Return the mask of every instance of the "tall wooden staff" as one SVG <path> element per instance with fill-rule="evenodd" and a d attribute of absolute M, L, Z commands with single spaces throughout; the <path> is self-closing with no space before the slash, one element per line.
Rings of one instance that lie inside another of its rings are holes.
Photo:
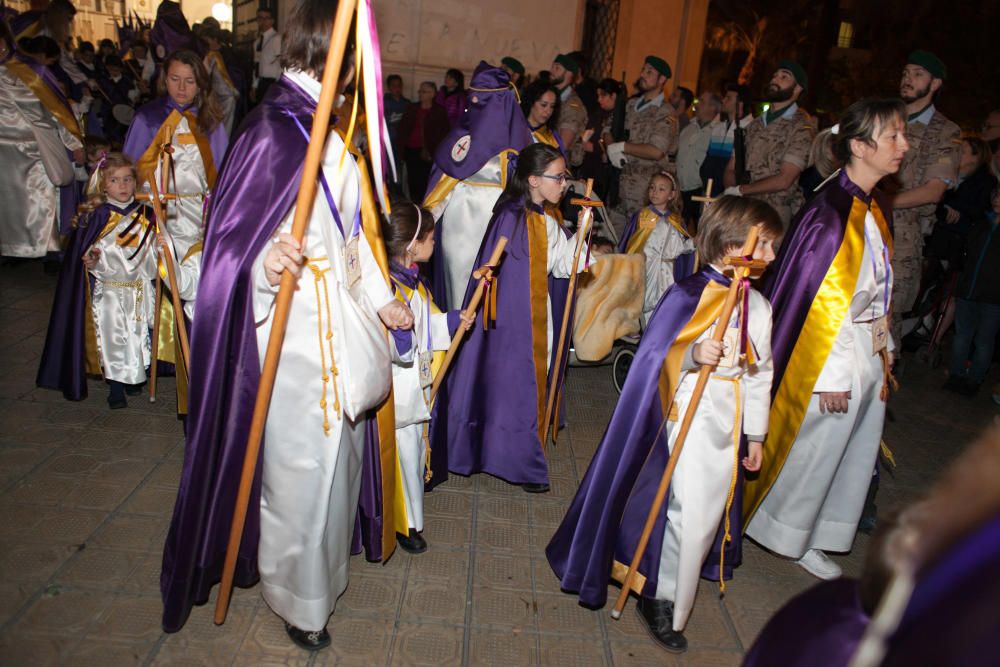
<path fill-rule="evenodd" d="M 159 330 L 160 310 L 162 299 L 162 281 L 157 270 L 155 280 L 154 316 L 151 343 L 151 357 L 149 387 L 149 401 L 153 404 L 156 400 L 156 396 L 158 356 L 158 340 Z"/>
<path fill-rule="evenodd" d="M 473 277 L 480 281 L 464 312 L 468 316 L 474 316 L 477 310 L 487 285 L 493 278 L 493 271 L 499 263 L 508 240 L 506 236 L 501 236 L 498 241 L 488 262 L 473 273 Z M 464 326 L 459 326 L 454 335 L 441 367 L 435 377 L 432 386 L 430 402 L 432 406 L 446 373 L 464 337 L 466 331 Z"/>
<path fill-rule="evenodd" d="M 239 546 L 242 539 L 252 484 L 257 464 L 258 456 L 296 281 L 291 272 L 283 271 L 275 303 L 274 314 L 248 437 L 240 484 L 236 501 L 214 620 L 216 624 L 222 624 L 225 620 L 230 600 Z M 357 0 L 340 0 L 332 29 L 328 52 L 324 67 L 320 96 L 315 113 L 296 202 L 291 234 L 300 245 L 304 238 L 315 197 L 317 176 L 327 138 L 331 113 L 346 45 Z"/>
<path fill-rule="evenodd" d="M 658 487 L 632 560 L 622 585 L 622 588 L 611 615 L 615 619 L 619 619 L 632 587 L 632 583 L 647 546 L 653 526 L 658 516 L 666 495 L 675 468 L 691 426 L 693 418 L 710 375 L 715 367 L 702 364 L 698 377 L 665 470 Z M 753 261 L 744 259 L 752 254 L 756 246 L 759 229 L 755 226 L 750 229 L 741 252 L 741 256 L 737 258 L 727 257 L 725 262 L 734 268 L 734 274 L 711 340 L 718 342 L 722 341 L 737 301 L 741 280 L 748 275 L 751 267 L 756 265 Z"/>
<path fill-rule="evenodd" d="M 584 207 L 581 223 L 577 231 L 578 236 L 577 245 L 574 256 L 561 327 L 549 384 L 546 409 L 540 434 L 540 438 L 543 450 L 547 442 L 550 426 L 553 422 L 553 416 L 558 390 L 558 381 L 563 365 L 563 358 L 570 316 L 572 309 L 577 278 L 577 272 L 580 258 L 593 217 L 593 207 L 597 202 L 589 202 L 593 189 L 593 179 L 588 179 L 584 196 L 584 200 L 573 200 Z M 558 424 L 554 424 L 553 429 L 553 442 L 555 441 Z M 558 421 L 558 414 L 554 417 Z"/>
<path fill-rule="evenodd" d="M 183 308 L 180 300 L 179 289 L 171 253 L 168 251 L 163 254 L 163 260 L 167 271 L 176 328 L 181 346 L 184 368 L 189 369 L 190 350 Z M 166 224 L 165 212 L 156 186 L 155 178 L 149 181 L 151 190 L 150 198 L 157 220 L 156 225 L 158 230 L 160 224 Z M 157 310 L 154 316 L 159 320 L 159 311 Z"/>

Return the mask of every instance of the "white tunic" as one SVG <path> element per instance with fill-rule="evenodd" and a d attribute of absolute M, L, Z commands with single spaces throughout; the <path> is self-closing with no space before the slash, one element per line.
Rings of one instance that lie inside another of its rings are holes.
<path fill-rule="evenodd" d="M 212 83 L 212 90 L 218 101 L 223 114 L 223 124 L 227 136 L 231 135 L 233 127 L 236 106 L 239 93 L 237 89 L 233 87 L 228 79 L 222 72 L 218 64 L 221 60 L 221 53 L 213 57 L 206 55 L 204 63 L 210 75 Z"/>
<path fill-rule="evenodd" d="M 336 364 L 352 353 L 351 341 L 344 339 L 337 317 L 343 305 L 337 283 L 347 284 L 343 241 L 321 188 L 317 192 L 304 245 L 312 267 L 305 268 L 293 299 L 265 430 L 262 468 L 261 531 L 258 558 L 264 599 L 279 616 L 304 631 L 321 631 L 348 581 L 348 562 L 361 481 L 365 420 L 352 421 L 334 409 L 335 396 L 344 396 L 343 377 L 330 373 L 326 391 L 326 410 L 319 404 L 324 391 L 322 354 L 329 369 L 329 347 L 322 333 L 329 324 L 333 328 L 332 346 Z M 342 173 L 337 170 L 344 143 L 332 132 L 327 143 L 322 167 L 343 220 L 349 226 L 360 206 L 359 174 L 354 159 L 346 159 Z M 272 322 L 273 302 L 278 289 L 266 283 L 262 263 L 267 247 L 255 263 L 254 274 L 258 348 L 262 363 Z M 362 232 L 359 242 L 365 308 L 378 309 L 393 300 Z M 301 73 L 285 72 L 289 79 L 318 100 L 320 83 Z M 372 382 L 391 382 L 391 368 L 369 368 Z M 290 231 L 294 208 L 281 224 L 280 231 Z M 312 266 L 326 278 L 326 287 L 316 280 Z M 329 422 L 329 433 L 324 433 L 324 420 Z"/>
<path fill-rule="evenodd" d="M 719 367 L 712 373 L 698 406 L 671 481 L 667 513 L 668 521 L 664 535 L 658 572 L 656 598 L 674 600 L 673 629 L 679 631 L 684 629 L 693 606 L 701 570 L 723 516 L 729 491 L 742 464 L 738 459 L 738 444 L 741 433 L 751 439 L 763 439 L 768 430 L 772 370 L 771 349 L 771 307 L 763 296 L 753 289 L 749 296 L 748 335 L 756 360 L 755 366 L 750 367 L 745 359 L 730 368 Z M 674 396 L 679 419 L 667 422 L 668 445 L 672 450 L 697 380 L 699 366 L 693 362 L 689 347 L 683 367 L 684 373 Z M 737 310 L 730 321 L 730 328 L 736 330 L 739 314 Z M 695 342 L 701 342 L 711 335 L 714 327 L 704 332 Z"/>
<path fill-rule="evenodd" d="M 414 315 L 413 356 L 407 361 L 399 360 L 393 364 L 393 390 L 396 426 L 396 440 L 408 525 L 419 532 L 423 530 L 423 498 L 426 457 L 425 427 L 430 420 L 430 388 L 421 388 L 419 363 L 421 354 L 430 351 L 445 350 L 449 347 L 451 339 L 449 333 L 446 313 L 429 313 L 427 301 L 415 289 L 410 298 L 409 306 Z"/>
<path fill-rule="evenodd" d="M 82 147 L 80 142 L 60 125 L 32 91 L 4 66 L 0 66 L 0 164 L 4 170 L 0 182 L 0 204 L 4 210 L 0 218 L 0 255 L 16 257 L 43 257 L 47 251 L 59 249 L 58 236 L 59 192 L 57 186 L 71 184 L 74 178 L 73 166 L 66 151 Z"/>
<path fill-rule="evenodd" d="M 846 318 L 817 381 L 800 430 L 777 479 L 746 528 L 746 534 L 772 551 L 793 558 L 799 558 L 810 548 L 844 553 L 851 549 L 877 458 L 884 420 L 885 404 L 879 397 L 884 380 L 880 357 L 873 350 L 871 321 L 885 314 L 892 283 L 892 268 L 885 260 L 885 248 L 870 210 L 865 219 L 866 242 L 857 282 Z M 819 392 L 837 392 L 851 391 L 847 414 L 821 414 L 819 410 Z M 887 347 L 894 349 L 890 336 Z"/>
<path fill-rule="evenodd" d="M 157 266 L 152 237 L 147 238 L 143 247 L 137 248 L 145 232 L 145 225 L 136 225 L 124 241 L 117 237 L 135 220 L 136 212 L 120 218 L 116 226 L 96 241 L 93 247 L 101 251 L 94 267 L 88 270 L 95 279 L 91 300 L 99 357 L 105 379 L 132 385 L 146 382 L 146 369 L 150 362 L 150 329 L 153 311 L 153 296 L 151 292 L 151 281 L 155 276 Z M 128 259 L 138 249 L 138 253 L 134 259 Z"/>
<path fill-rule="evenodd" d="M 665 218 L 660 216 L 642 248 L 645 259 L 645 293 L 643 305 L 643 322 L 646 322 L 668 288 L 674 284 L 674 262 L 677 257 L 695 251 L 692 239 L 684 236 Z"/>

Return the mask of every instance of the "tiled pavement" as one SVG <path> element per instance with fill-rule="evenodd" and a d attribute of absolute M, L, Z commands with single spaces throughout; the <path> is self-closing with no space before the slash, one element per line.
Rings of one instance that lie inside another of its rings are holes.
<path fill-rule="evenodd" d="M 785 601 L 814 582 L 802 570 L 749 545 L 742 568 L 722 599 L 713 585 L 703 582 L 687 634 L 692 648 L 680 658 L 667 654 L 652 644 L 630 609 L 619 622 L 577 605 L 574 597 L 561 593 L 542 553 L 592 455 L 615 401 L 609 368 L 574 368 L 569 375 L 567 405 L 570 424 L 551 453 L 552 493 L 533 497 L 488 476 L 454 478 L 426 498 L 426 534 L 432 549 L 416 558 L 399 551 L 385 566 L 353 559 L 350 585 L 329 625 L 334 646 L 313 656 L 294 648 L 256 590 L 238 590 L 225 626 L 213 626 L 210 605 L 196 609 L 182 632 L 167 636 L 159 630 L 158 579 L 161 549 L 171 512 L 183 456 L 182 425 L 174 418 L 173 383 L 166 379 L 156 405 L 133 397 L 127 410 L 109 412 L 102 384 L 92 381 L 88 400 L 70 404 L 58 394 L 33 387 L 55 282 L 35 263 L 0 268 L 0 665 L 88 664 L 271 665 L 735 665 L 769 616 Z M 985 394 L 973 402 L 939 393 L 940 375 L 911 360 L 885 436 L 900 464 L 895 474 L 886 476 L 878 502 L 883 509 L 913 498 L 995 412 Z M 860 536 L 852 554 L 837 558 L 848 573 L 857 573 L 868 540 Z"/>

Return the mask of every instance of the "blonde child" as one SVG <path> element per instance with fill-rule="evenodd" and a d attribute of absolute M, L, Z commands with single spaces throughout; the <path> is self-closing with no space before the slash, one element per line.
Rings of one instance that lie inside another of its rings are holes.
<path fill-rule="evenodd" d="M 408 306 L 414 315 L 412 339 L 413 355 L 408 362 L 396 361 L 393 365 L 393 392 L 395 409 L 397 450 L 402 479 L 408 528 L 408 534 L 397 533 L 397 543 L 407 552 L 416 554 L 426 552 L 427 544 L 423 536 L 423 493 L 427 461 L 426 430 L 430 417 L 430 387 L 433 377 L 435 351 L 443 351 L 449 347 L 452 335 L 458 326 L 470 327 L 475 317 L 466 318 L 459 310 L 444 314 L 435 305 L 427 285 L 420 279 L 418 264 L 429 261 L 434 251 L 434 219 L 431 213 L 410 202 L 402 202 L 394 206 L 389 223 L 384 226 L 383 234 L 390 261 L 390 275 L 395 291 L 396 298 Z"/>

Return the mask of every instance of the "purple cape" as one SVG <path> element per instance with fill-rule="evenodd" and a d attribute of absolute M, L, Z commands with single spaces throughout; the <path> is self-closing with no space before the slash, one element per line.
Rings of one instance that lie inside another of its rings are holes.
<path fill-rule="evenodd" d="M 20 38 L 24 32 L 40 21 L 44 20 L 45 12 L 42 10 L 28 10 L 18 14 L 9 19 L 8 23 L 16 40 Z M 10 45 L 12 51 L 14 45 Z"/>
<path fill-rule="evenodd" d="M 198 312 L 191 335 L 191 378 L 185 459 L 173 517 L 164 550 L 161 589 L 164 604 L 163 629 L 171 633 L 183 627 L 193 605 L 204 603 L 221 574 L 259 379 L 259 358 L 252 306 L 252 264 L 294 204 L 308 142 L 286 112 L 291 112 L 309 132 L 316 102 L 283 76 L 241 125 L 220 174 L 207 225 L 201 277 L 197 298 Z M 259 540 L 260 470 L 258 463 L 235 575 L 235 585 L 252 586 L 258 580 L 257 549 Z M 366 433 L 365 464 L 361 495 L 361 528 L 367 541 L 369 532 L 380 534 L 379 510 L 381 503 L 377 454 L 372 451 L 375 424 L 371 422 Z M 368 558 L 378 558 L 380 545 L 369 550 Z"/>
<path fill-rule="evenodd" d="M 480 266 L 488 260 L 501 235 L 510 239 L 496 274 L 496 325 L 485 332 L 480 318 L 466 336 L 435 401 L 429 436 L 433 477 L 430 483 L 433 487 L 447 478 L 447 470 L 464 475 L 485 472 L 513 483 L 548 483 L 548 469 L 539 438 L 538 393 L 546 391 L 547 387 L 537 387 L 532 349 L 532 316 L 530 304 L 530 263 L 525 203 L 520 199 L 499 204 L 489 225 L 474 266 Z M 553 331 L 560 331 L 568 280 L 548 277 L 548 291 L 552 301 Z M 471 278 L 464 301 L 468 303 L 478 282 Z M 563 366 L 552 361 L 551 369 Z"/>
<path fill-rule="evenodd" d="M 997 664 L 996 639 L 1000 634 L 1000 578 L 994 576 L 1000 564 L 1000 516 L 996 516 L 962 539 L 933 564 L 918 574 L 917 582 L 899 626 L 888 641 L 888 651 L 881 664 L 888 666 L 929 665 L 960 665 L 964 667 L 984 667 Z M 744 660 L 743 667 L 766 667 L 772 665 L 804 667 L 820 664 L 829 667 L 846 667 L 871 619 L 861 607 L 856 579 L 840 579 L 820 584 L 794 598 L 773 616 L 756 640 Z"/>
<path fill-rule="evenodd" d="M 85 321 L 93 315 L 86 311 L 86 284 L 91 279 L 82 261 L 83 254 L 94 244 L 107 223 L 112 211 L 125 215 L 139 206 L 136 202 L 124 210 L 106 202 L 85 217 L 71 235 L 59 275 L 46 337 L 36 380 L 37 386 L 62 391 L 66 399 L 77 401 L 85 399 L 88 395 L 85 368 Z M 144 205 L 144 214 L 150 222 L 155 219 L 150 207 Z"/>
<path fill-rule="evenodd" d="M 150 37 L 152 52 L 154 59 L 161 61 L 174 52 L 181 49 L 189 49 L 203 56 L 203 49 L 200 42 L 191 29 L 182 11 L 180 4 L 171 0 L 163 0 L 158 7 L 156 17 L 152 27 Z"/>
<path fill-rule="evenodd" d="M 663 419 L 660 392 L 660 376 L 664 361 L 676 338 L 692 318 L 709 280 L 727 286 L 730 280 L 709 266 L 673 285 L 664 295 L 650 319 L 639 346 L 625 385 L 606 431 L 566 516 L 546 548 L 546 555 L 564 590 L 578 593 L 582 604 L 598 608 L 605 603 L 614 560 L 629 564 L 669 456 L 664 434 L 654 441 Z M 639 569 L 647 577 L 643 595 L 655 594 L 658 566 L 666 520 L 666 506 L 664 502 Z M 710 555 L 708 563 L 717 575 L 717 559 L 713 563 Z M 736 529 L 732 531 L 733 544 L 738 544 Z M 719 537 L 713 550 L 718 553 Z"/>
<path fill-rule="evenodd" d="M 695 266 L 695 253 L 689 252 L 674 259 L 673 272 L 674 281 L 677 282 L 693 274 Z M 638 221 L 638 212 L 633 214 L 627 223 L 619 242 L 617 249 L 619 253 L 625 253 L 631 239 L 635 232 Z M 651 209 L 658 213 L 660 212 L 656 209 Z"/>
<path fill-rule="evenodd" d="M 866 194 L 841 171 L 836 179 L 827 184 L 792 221 L 777 258 L 768 273 L 762 292 L 773 305 L 772 349 L 774 372 L 771 396 L 776 396 L 785 370 L 811 305 L 843 241 L 849 215 L 855 197 L 869 205 L 873 197 Z M 874 196 L 887 221 L 892 221 L 892 210 L 878 192 Z"/>
<path fill-rule="evenodd" d="M 197 108 L 192 105 L 181 107 L 170 96 L 166 95 L 142 106 L 137 111 L 126 136 L 122 151 L 128 157 L 135 162 L 139 160 L 153 141 L 160 128 L 174 109 L 180 112 L 190 112 L 197 116 Z M 228 142 L 224 125 L 220 122 L 208 135 L 214 165 L 218 171 L 224 160 Z"/>

